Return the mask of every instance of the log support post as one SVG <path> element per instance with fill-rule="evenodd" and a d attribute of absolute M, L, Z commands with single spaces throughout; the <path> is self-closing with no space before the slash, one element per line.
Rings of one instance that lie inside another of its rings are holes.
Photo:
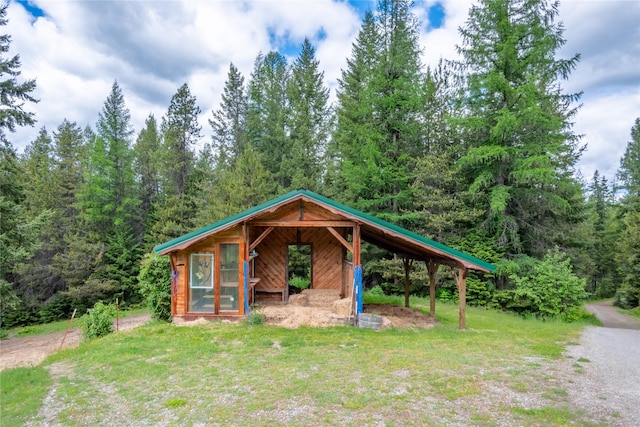
<path fill-rule="evenodd" d="M 404 285 L 405 307 L 409 309 L 410 295 L 410 284 L 411 286 L 410 274 L 413 263 L 413 259 L 406 258 L 403 258 L 404 274 Z"/>
<path fill-rule="evenodd" d="M 453 277 L 455 279 L 459 294 L 459 329 L 463 331 L 466 327 L 466 280 L 468 269 L 463 267 L 458 269 L 457 273 L 454 268 L 451 269 Z"/>
<path fill-rule="evenodd" d="M 431 260 L 427 262 L 427 267 L 429 278 L 429 286 L 430 304 L 430 308 L 429 315 L 433 318 L 435 318 L 435 311 L 436 291 L 435 287 L 436 283 L 435 278 L 438 266 L 434 261 Z"/>

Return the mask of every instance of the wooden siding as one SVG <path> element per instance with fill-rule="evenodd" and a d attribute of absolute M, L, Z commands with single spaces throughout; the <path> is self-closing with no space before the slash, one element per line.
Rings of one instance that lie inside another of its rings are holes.
<path fill-rule="evenodd" d="M 342 269 L 343 247 L 339 241 L 324 228 L 307 228 L 303 229 L 287 228 L 279 228 L 272 231 L 256 248 L 260 255 L 255 260 L 255 267 L 254 276 L 261 280 L 255 287 L 257 293 L 262 289 L 285 289 L 286 285 L 287 249 L 288 244 L 312 244 L 312 289 L 342 289 Z M 256 236 L 260 235 L 263 229 L 254 229 L 251 234 Z"/>
<path fill-rule="evenodd" d="M 243 279 L 243 252 L 245 249 L 242 239 L 242 227 L 234 227 L 200 241 L 186 249 L 173 254 L 176 260 L 176 267 L 178 271 L 178 287 L 176 301 L 176 315 L 182 317 L 189 316 L 189 261 L 191 253 L 215 253 L 215 276 L 216 284 L 219 284 L 219 255 L 218 250 L 220 243 L 233 243 L 239 245 L 239 282 L 238 297 L 239 301 L 238 310 L 238 314 L 244 314 L 243 294 L 244 292 Z M 214 316 L 213 312 L 201 316 Z M 216 287 L 216 299 L 218 299 L 218 287 Z M 216 301 L 216 309 L 217 311 L 220 303 Z M 224 312 L 226 316 L 233 313 Z"/>
<path fill-rule="evenodd" d="M 344 291 L 343 298 L 351 297 L 353 294 L 353 264 L 351 261 L 343 260 L 342 263 L 342 282 L 344 287 Z"/>

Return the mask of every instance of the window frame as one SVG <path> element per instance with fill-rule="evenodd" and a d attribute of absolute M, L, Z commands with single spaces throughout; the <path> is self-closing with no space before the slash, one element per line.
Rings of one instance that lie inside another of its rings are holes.
<path fill-rule="evenodd" d="M 189 289 L 215 289 L 215 253 L 191 253 L 189 259 Z M 209 266 L 210 274 L 210 286 L 194 286 L 194 278 L 193 276 L 194 272 L 193 268 L 194 264 L 193 259 L 198 256 L 205 256 L 209 257 L 210 262 Z"/>

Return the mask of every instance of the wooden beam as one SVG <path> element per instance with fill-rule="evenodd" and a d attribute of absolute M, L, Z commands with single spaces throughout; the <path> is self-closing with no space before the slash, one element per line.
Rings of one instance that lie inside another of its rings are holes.
<path fill-rule="evenodd" d="M 274 227 L 269 227 L 252 243 L 251 243 L 249 247 L 249 251 L 251 251 L 256 248 L 261 241 L 270 233 L 274 230 Z"/>
<path fill-rule="evenodd" d="M 436 292 L 435 287 L 435 278 L 438 268 L 438 264 L 432 260 L 427 261 L 427 268 L 429 276 L 429 283 L 430 305 L 430 311 L 429 313 L 432 318 L 435 318 L 435 296 Z"/>
<path fill-rule="evenodd" d="M 353 230 L 353 265 L 356 266 L 360 265 L 361 262 L 360 257 L 361 247 L 360 224 L 355 223 Z"/>
<path fill-rule="evenodd" d="M 354 227 L 355 223 L 352 221 L 326 220 L 306 220 L 302 221 L 298 220 L 259 220 L 257 221 L 253 221 L 249 224 L 253 226 L 274 227 L 349 227 Z"/>
<path fill-rule="evenodd" d="M 353 253 L 353 246 L 341 235 L 333 228 L 331 227 L 327 227 L 327 230 L 348 250 Z"/>

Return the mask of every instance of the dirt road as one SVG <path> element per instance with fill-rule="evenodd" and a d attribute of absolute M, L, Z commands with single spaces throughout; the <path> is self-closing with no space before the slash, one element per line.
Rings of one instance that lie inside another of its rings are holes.
<path fill-rule="evenodd" d="M 42 335 L 4 340 L 0 341 L 0 371 L 17 367 L 30 366 L 34 366 L 39 364 L 49 355 L 57 351 L 60 347 L 64 334 L 63 332 Z M 119 331 L 131 329 L 144 324 L 150 320 L 150 314 L 137 315 L 120 318 L 118 327 Z M 80 342 L 82 333 L 80 329 L 74 328 L 67 335 L 64 342 L 64 348 L 69 348 L 77 346 Z"/>
<path fill-rule="evenodd" d="M 574 406 L 581 408 L 592 415 L 598 423 L 614 426 L 627 427 L 638 426 L 640 418 L 640 386 L 637 381 L 640 376 L 640 365 L 637 358 L 640 353 L 640 320 L 618 313 L 610 300 L 586 305 L 587 310 L 595 315 L 603 323 L 604 327 L 588 326 L 583 332 L 578 345 L 567 347 L 566 359 L 559 362 L 561 375 L 564 379 L 563 384 L 567 391 L 569 399 Z"/>
<path fill-rule="evenodd" d="M 620 313 L 617 310 L 612 304 L 612 301 L 603 301 L 601 302 L 586 304 L 585 306 L 588 311 L 593 314 L 602 322 L 604 327 L 609 328 L 632 329 L 640 330 L 640 320 Z"/>

